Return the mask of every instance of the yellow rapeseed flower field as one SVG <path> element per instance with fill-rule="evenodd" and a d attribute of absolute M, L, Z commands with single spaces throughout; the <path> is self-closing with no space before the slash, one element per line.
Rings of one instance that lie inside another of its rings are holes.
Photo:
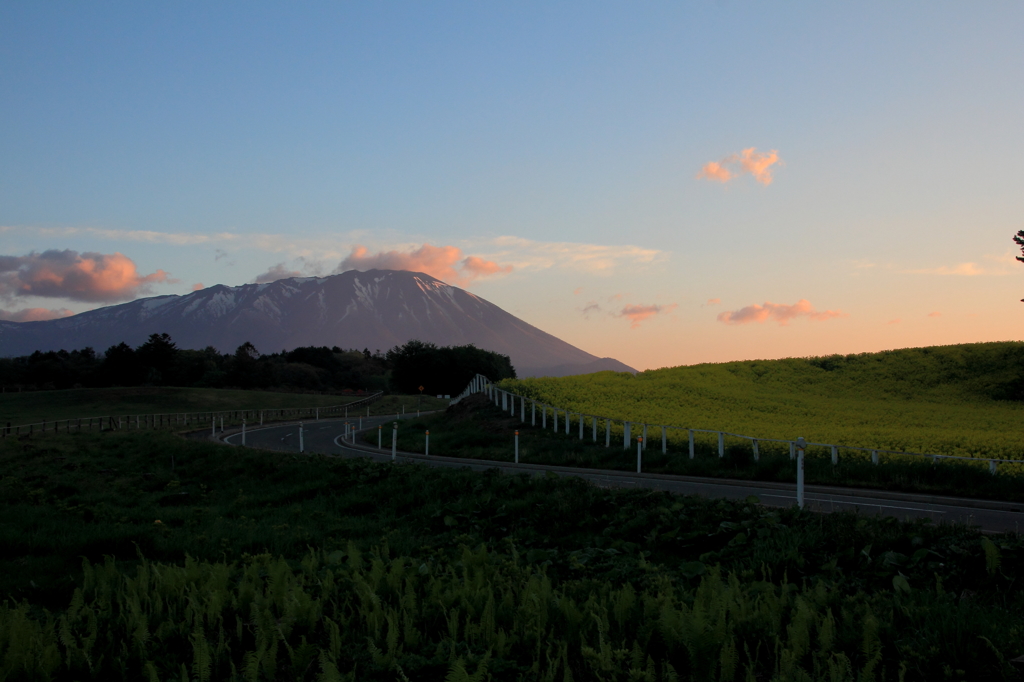
<path fill-rule="evenodd" d="M 665 368 L 636 374 L 605 372 L 573 377 L 529 379 L 503 382 L 505 388 L 558 407 L 586 414 L 649 424 L 720 430 L 761 438 L 793 439 L 803 435 L 808 441 L 848 446 L 979 457 L 1024 459 L 1024 342 L 1004 342 L 895 350 L 857 355 L 746 361 Z M 674 447 L 687 437 L 685 431 L 668 433 Z"/>

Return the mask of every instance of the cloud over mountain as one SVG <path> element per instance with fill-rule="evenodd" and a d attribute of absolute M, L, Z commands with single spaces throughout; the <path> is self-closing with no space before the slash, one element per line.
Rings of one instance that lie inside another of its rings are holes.
<path fill-rule="evenodd" d="M 148 275 L 140 275 L 133 260 L 120 253 L 106 254 L 91 252 L 81 253 L 71 250 L 48 250 L 41 253 L 32 252 L 24 256 L 0 256 L 0 297 L 8 300 L 22 296 L 61 298 L 78 301 L 107 303 L 129 300 L 151 292 L 150 284 L 171 281 L 165 271 L 159 270 Z"/>

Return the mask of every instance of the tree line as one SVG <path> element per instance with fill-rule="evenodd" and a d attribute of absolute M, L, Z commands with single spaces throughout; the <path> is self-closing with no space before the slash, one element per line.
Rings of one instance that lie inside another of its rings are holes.
<path fill-rule="evenodd" d="M 123 342 L 98 353 L 91 347 L 69 351 L 36 351 L 30 355 L 0 359 L 0 383 L 5 391 L 60 389 L 88 387 L 168 386 L 333 392 L 384 391 L 412 393 L 451 395 L 459 393 L 476 373 L 481 373 L 496 381 L 517 376 L 509 357 L 467 345 L 440 347 L 434 344 L 413 340 L 384 352 L 321 346 L 301 347 L 277 353 L 262 354 L 249 342 L 242 344 L 232 353 L 222 353 L 211 346 L 198 350 L 178 348 L 170 336 L 165 333 L 151 335 L 146 342 L 134 348 Z"/>

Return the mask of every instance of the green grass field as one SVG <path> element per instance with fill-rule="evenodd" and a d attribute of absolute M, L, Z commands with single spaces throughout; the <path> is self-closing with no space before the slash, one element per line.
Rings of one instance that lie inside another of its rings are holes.
<path fill-rule="evenodd" d="M 582 376 L 504 381 L 505 388 L 561 408 L 623 420 L 727 431 L 754 437 L 793 440 L 801 436 L 811 442 L 964 456 L 1024 459 L 1024 343 L 1007 342 L 911 349 L 859 355 L 695 365 L 647 371 L 635 375 L 605 372 Z M 677 451 L 685 446 L 686 433 L 669 434 Z"/>
<path fill-rule="evenodd" d="M 124 680 L 487 680 L 728 681 L 1015 680 L 1009 660 L 1024 652 L 1024 541 L 1013 535 L 984 537 L 971 529 L 838 514 L 823 515 L 653 492 L 602 489 L 577 481 L 271 453 L 187 440 L 166 432 L 119 432 L 14 437 L 0 441 L 0 678 L 8 680 L 85 679 Z"/>
<path fill-rule="evenodd" d="M 123 388 L 74 389 L 0 394 L 0 425 L 10 423 L 15 425 L 75 418 L 125 415 L 271 409 L 340 405 L 361 399 L 357 396 L 326 395 L 223 389 L 156 387 Z M 385 414 L 402 410 L 415 410 L 419 400 L 418 396 L 393 396 L 386 396 L 370 406 L 371 414 Z M 443 409 L 449 402 L 431 397 L 422 397 L 423 409 Z"/>

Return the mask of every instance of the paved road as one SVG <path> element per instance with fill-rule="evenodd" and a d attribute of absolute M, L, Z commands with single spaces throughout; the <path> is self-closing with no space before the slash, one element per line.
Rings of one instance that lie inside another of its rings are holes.
<path fill-rule="evenodd" d="M 893 516 L 900 519 L 927 518 L 940 523 L 966 523 L 993 532 L 1024 530 L 1024 504 L 984 501 L 957 498 L 809 485 L 805 490 L 805 505 L 820 512 L 853 510 L 863 514 Z M 763 505 L 781 507 L 795 505 L 795 484 L 737 481 L 657 474 L 645 474 L 531 464 L 521 464 L 397 453 L 397 460 L 419 462 L 434 466 L 468 467 L 474 470 L 498 469 L 504 472 L 540 475 L 552 472 L 558 475 L 580 477 L 603 487 L 662 489 L 678 494 L 695 494 L 710 498 L 745 499 L 753 494 Z M 391 461 L 390 426 L 396 417 L 349 419 L 351 429 L 376 430 L 381 426 L 383 450 L 344 442 L 346 420 L 338 419 L 304 422 L 303 429 L 304 452 L 349 457 L 367 457 L 380 461 Z M 251 429 L 246 433 L 246 446 L 284 452 L 299 452 L 299 425 L 295 423 Z M 241 445 L 241 433 L 235 432 L 221 438 L 225 443 Z"/>

